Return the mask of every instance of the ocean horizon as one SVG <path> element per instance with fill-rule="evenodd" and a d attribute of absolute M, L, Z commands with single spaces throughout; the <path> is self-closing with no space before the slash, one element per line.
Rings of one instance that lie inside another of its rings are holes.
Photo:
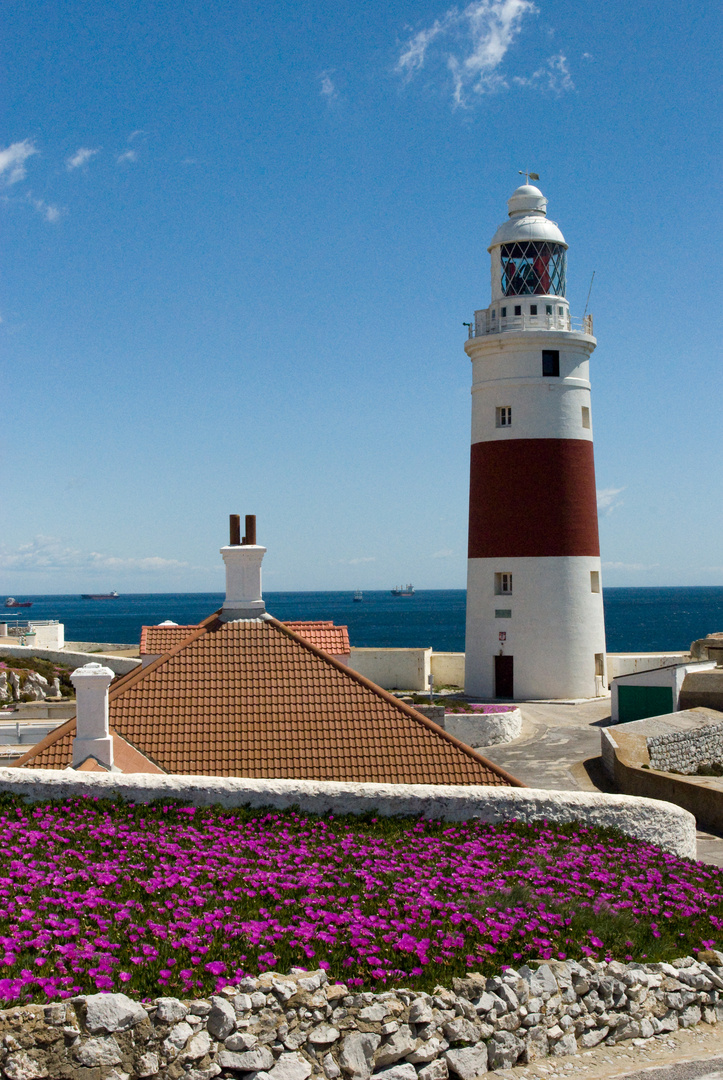
<path fill-rule="evenodd" d="M 263 595 L 269 612 L 280 620 L 329 620 L 348 626 L 351 644 L 357 647 L 431 647 L 436 651 L 464 652 L 466 590 L 419 590 L 411 597 L 394 597 L 389 590 L 364 590 L 362 603 L 353 602 L 353 591 L 268 592 Z M 603 591 L 607 644 L 609 652 L 682 650 L 708 633 L 723 630 L 723 586 L 680 587 L 609 587 Z M 215 593 L 150 593 L 123 594 L 112 600 L 82 600 L 78 594 L 15 595 L 18 600 L 32 600 L 32 609 L 1 609 L 0 620 L 56 619 L 64 623 L 66 641 L 138 644 L 142 626 L 169 620 L 181 624 L 196 624 L 221 606 L 225 594 Z"/>

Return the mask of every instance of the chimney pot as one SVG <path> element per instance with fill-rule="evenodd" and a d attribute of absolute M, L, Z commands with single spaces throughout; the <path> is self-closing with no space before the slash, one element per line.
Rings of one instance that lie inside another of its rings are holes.
<path fill-rule="evenodd" d="M 241 544 L 240 531 L 240 515 L 234 514 L 230 514 L 230 538 L 229 542 L 231 546 L 237 546 Z"/>
<path fill-rule="evenodd" d="M 110 770 L 113 766 L 113 755 L 112 738 L 109 731 L 108 688 L 115 674 L 112 670 L 97 663 L 90 663 L 72 672 L 71 679 L 76 690 L 76 735 L 73 741 L 73 768 L 77 767 L 90 756 L 95 757 L 98 762 Z"/>

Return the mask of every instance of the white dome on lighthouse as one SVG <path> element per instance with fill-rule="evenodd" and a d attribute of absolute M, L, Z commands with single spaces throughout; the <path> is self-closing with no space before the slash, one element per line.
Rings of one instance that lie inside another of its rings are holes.
<path fill-rule="evenodd" d="M 508 201 L 509 220 L 503 223 L 497 230 L 493 237 L 488 250 L 500 245 L 522 241 L 544 241 L 567 246 L 563 235 L 555 222 L 546 217 L 547 199 L 537 187 L 525 183 L 516 189 Z"/>

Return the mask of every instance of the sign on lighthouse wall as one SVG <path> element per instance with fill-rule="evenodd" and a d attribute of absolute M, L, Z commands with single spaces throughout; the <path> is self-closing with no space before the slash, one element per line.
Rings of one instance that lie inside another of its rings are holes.
<path fill-rule="evenodd" d="M 605 691 L 605 643 L 591 417 L 589 358 L 596 346 L 591 317 L 572 318 L 566 298 L 567 245 L 557 225 L 546 217 L 547 200 L 537 188 L 525 183 L 508 200 L 508 220 L 497 230 L 490 245 L 492 282 L 490 307 L 477 311 L 465 347 L 473 366 L 465 689 L 472 695 L 525 699 L 593 697 Z"/>

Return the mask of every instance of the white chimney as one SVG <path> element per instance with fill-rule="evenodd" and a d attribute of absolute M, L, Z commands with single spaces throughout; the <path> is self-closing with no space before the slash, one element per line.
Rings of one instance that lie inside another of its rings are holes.
<path fill-rule="evenodd" d="M 112 741 L 109 730 L 108 689 L 115 675 L 112 670 L 97 663 L 90 663 L 72 672 L 71 679 L 76 691 L 76 735 L 73 742 L 73 768 L 77 768 L 88 756 L 93 756 L 101 764 L 110 770 L 113 766 L 113 756 Z"/>
<path fill-rule="evenodd" d="M 236 515 L 230 515 L 230 545 L 220 549 L 226 568 L 226 594 L 222 610 L 222 617 L 229 621 L 258 618 L 265 613 L 265 605 L 262 598 L 261 575 L 261 565 L 266 548 L 256 544 L 256 520 L 254 515 L 247 515 L 245 521 L 246 534 L 241 540 L 240 533 L 240 518 Z"/>

